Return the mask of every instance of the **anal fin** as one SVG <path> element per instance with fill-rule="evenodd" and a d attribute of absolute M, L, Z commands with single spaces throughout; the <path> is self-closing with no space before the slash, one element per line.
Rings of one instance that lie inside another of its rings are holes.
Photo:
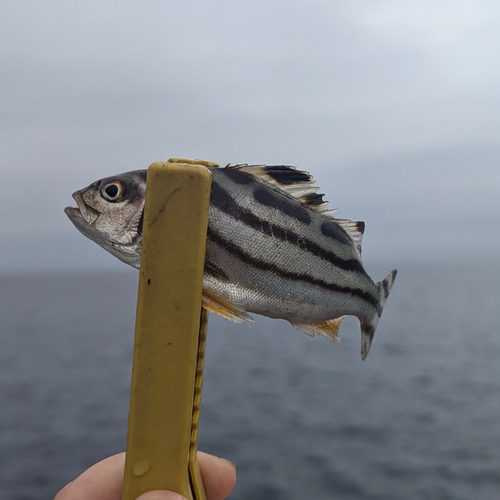
<path fill-rule="evenodd" d="M 220 315 L 227 319 L 240 324 L 255 323 L 255 320 L 247 313 L 245 309 L 229 302 L 203 289 L 202 296 L 202 306 L 209 311 Z"/>
<path fill-rule="evenodd" d="M 298 323 L 290 322 L 295 329 L 300 330 L 308 335 L 312 337 L 316 335 L 321 335 L 334 342 L 340 342 L 339 331 L 340 324 L 344 320 L 345 316 L 341 316 L 341 317 L 317 323 L 307 324 L 302 324 Z"/>

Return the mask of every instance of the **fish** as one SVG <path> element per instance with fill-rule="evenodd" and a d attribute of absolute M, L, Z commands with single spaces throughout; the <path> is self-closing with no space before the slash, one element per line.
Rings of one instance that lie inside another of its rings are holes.
<path fill-rule="evenodd" d="M 202 300 L 203 307 L 237 323 L 245 324 L 255 322 L 250 313 L 288 320 L 294 328 L 311 336 L 320 335 L 334 342 L 340 342 L 339 327 L 345 316 L 351 315 L 359 318 L 361 333 L 361 359 L 367 357 L 380 318 L 398 270 L 393 270 L 380 282 L 374 282 L 364 269 L 361 257 L 364 222 L 333 217 L 337 211 L 329 208 L 310 173 L 287 165 L 228 165 L 223 168 L 207 162 L 212 179 L 210 199 Z M 98 180 L 72 194 L 78 207 L 65 207 L 65 213 L 80 232 L 125 263 L 139 270 L 140 264 L 147 170 L 134 170 Z"/>

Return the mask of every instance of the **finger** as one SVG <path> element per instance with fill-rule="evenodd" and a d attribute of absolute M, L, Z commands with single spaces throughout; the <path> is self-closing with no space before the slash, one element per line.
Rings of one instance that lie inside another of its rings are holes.
<path fill-rule="evenodd" d="M 197 458 L 199 464 L 207 500 L 223 500 L 233 491 L 236 481 L 236 467 L 230 461 L 202 452 L 198 452 Z"/>
<path fill-rule="evenodd" d="M 121 453 L 105 459 L 89 468 L 73 481 L 67 485 L 55 496 L 54 500 L 86 500 L 90 499 L 97 500 L 121 500 L 123 487 L 123 475 L 125 459 L 125 453 Z"/>
<path fill-rule="evenodd" d="M 123 474 L 125 459 L 125 453 L 121 453 L 105 459 L 89 468 L 73 481 L 64 487 L 53 500 L 86 500 L 90 498 L 94 500 L 121 500 L 123 487 Z M 221 500 L 227 497 L 234 488 L 236 480 L 236 470 L 234 465 L 229 461 L 198 451 L 198 460 L 206 494 L 208 500 Z M 164 491 L 153 491 L 140 496 L 141 500 L 175 500 L 183 498 L 177 494 Z M 149 497 L 143 495 L 154 495 Z"/>

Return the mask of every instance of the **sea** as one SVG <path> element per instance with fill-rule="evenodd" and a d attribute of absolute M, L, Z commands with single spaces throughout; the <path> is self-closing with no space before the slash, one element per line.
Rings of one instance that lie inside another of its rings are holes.
<path fill-rule="evenodd" d="M 199 440 L 199 449 L 227 458 L 237 465 L 238 481 L 231 498 L 245 500 L 361 499 L 492 500 L 500 498 L 500 261 L 475 261 L 454 263 L 409 263 L 398 266 L 399 272 L 376 333 L 370 354 L 364 363 L 360 358 L 360 333 L 357 319 L 347 318 L 341 328 L 342 343 L 334 344 L 323 338 L 311 338 L 293 329 L 287 322 L 258 317 L 256 326 L 240 326 L 210 314 Z M 125 449 L 138 275 L 137 271 L 117 271 L 0 275 L 0 499 L 5 500 L 52 499 L 57 491 L 93 463 Z M 382 279 L 393 267 L 380 265 L 369 269 L 373 279 Z"/>

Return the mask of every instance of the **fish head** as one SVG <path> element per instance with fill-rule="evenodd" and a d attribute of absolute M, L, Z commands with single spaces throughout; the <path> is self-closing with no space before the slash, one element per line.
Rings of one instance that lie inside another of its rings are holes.
<path fill-rule="evenodd" d="M 139 170 L 125 173 L 105 178 L 94 182 L 84 189 L 77 191 L 72 195 L 78 207 L 65 207 L 65 213 L 81 233 L 123 261 L 135 267 L 140 267 L 140 252 L 142 241 L 142 225 L 144 208 L 146 184 L 146 170 Z"/>

